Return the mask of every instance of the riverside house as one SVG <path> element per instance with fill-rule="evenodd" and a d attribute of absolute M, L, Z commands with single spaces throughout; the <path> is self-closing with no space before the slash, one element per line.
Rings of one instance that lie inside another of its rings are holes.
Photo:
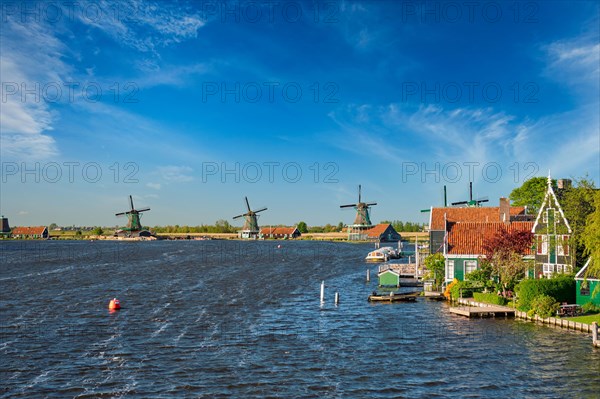
<path fill-rule="evenodd" d="M 35 227 L 17 227 L 13 228 L 11 234 L 13 238 L 28 239 L 48 239 L 48 228 L 44 226 L 37 226 Z"/>
<path fill-rule="evenodd" d="M 583 268 L 579 271 L 575 277 L 576 283 L 576 303 L 579 305 L 583 305 L 589 302 L 591 302 L 600 307 L 600 293 L 594 295 L 595 290 L 600 284 L 600 276 L 596 275 L 592 275 L 584 277 L 592 259 L 588 259 Z"/>
<path fill-rule="evenodd" d="M 569 241 L 572 233 L 571 228 L 565 216 L 552 186 L 552 181 L 549 175 L 548 180 L 546 193 L 542 204 L 536 218 L 532 231 L 534 233 L 535 261 L 534 270 L 531 271 L 529 277 L 550 277 L 556 273 L 568 273 L 573 271 L 573 258 L 569 246 Z M 565 180 L 559 180 L 559 188 L 563 187 Z"/>
<path fill-rule="evenodd" d="M 485 256 L 483 247 L 485 243 L 503 229 L 510 231 L 531 231 L 533 227 L 533 215 L 528 215 L 525 207 L 511 207 L 508 198 L 500 198 L 499 207 L 432 208 L 430 212 L 430 253 L 443 253 L 446 260 L 445 273 L 445 281 L 450 282 L 455 278 L 459 280 L 464 280 L 467 274 L 478 269 L 480 265 L 480 258 Z M 528 259 L 533 259 L 533 253 L 526 253 L 522 255 Z"/>

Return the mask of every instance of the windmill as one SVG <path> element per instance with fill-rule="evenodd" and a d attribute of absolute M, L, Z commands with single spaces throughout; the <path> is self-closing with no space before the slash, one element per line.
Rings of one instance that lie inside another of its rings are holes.
<path fill-rule="evenodd" d="M 341 205 L 340 208 L 348 208 L 352 207 L 356 209 L 357 213 L 354 222 L 354 227 L 371 227 L 372 225 L 369 215 L 369 208 L 377 204 L 376 202 L 370 203 L 362 202 L 361 197 L 361 185 L 359 185 L 358 190 L 358 203 L 354 204 Z"/>
<path fill-rule="evenodd" d="M 119 216 L 126 215 L 128 218 L 128 223 L 127 228 L 121 229 L 130 233 L 139 232 L 143 229 L 140 220 L 140 213 L 150 210 L 150 208 L 136 209 L 135 210 L 132 197 L 130 194 L 129 198 L 130 206 L 130 210 L 124 212 L 116 213 L 115 216 Z"/>
<path fill-rule="evenodd" d="M 245 221 L 242 230 L 240 234 L 242 238 L 249 238 L 256 237 L 259 233 L 258 219 L 259 215 L 256 215 L 260 212 L 267 210 L 266 207 L 255 211 L 251 210 L 247 197 L 245 197 L 247 212 L 233 217 L 233 219 L 237 219 L 243 217 L 245 218 Z"/>
<path fill-rule="evenodd" d="M 480 206 L 481 203 L 487 202 L 489 201 L 488 197 L 484 197 L 474 200 L 473 199 L 472 182 L 469 182 L 469 200 L 467 201 L 460 201 L 451 203 L 452 206 L 467 205 L 465 206 L 472 207 L 476 207 Z"/>

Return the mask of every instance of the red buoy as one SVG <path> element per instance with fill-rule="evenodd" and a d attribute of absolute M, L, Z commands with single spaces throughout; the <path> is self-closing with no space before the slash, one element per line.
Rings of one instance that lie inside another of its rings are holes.
<path fill-rule="evenodd" d="M 109 309 L 112 310 L 118 310 L 121 308 L 120 303 L 120 302 L 117 298 L 113 298 L 115 299 L 110 300 L 109 305 Z"/>

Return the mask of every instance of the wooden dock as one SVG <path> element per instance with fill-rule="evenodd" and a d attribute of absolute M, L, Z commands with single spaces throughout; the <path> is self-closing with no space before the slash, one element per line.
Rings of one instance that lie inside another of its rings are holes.
<path fill-rule="evenodd" d="M 493 317 L 502 316 L 507 317 L 515 315 L 515 311 L 509 308 L 500 306 L 475 307 L 469 306 L 461 306 L 459 307 L 453 307 L 449 308 L 450 312 L 456 314 L 468 317 Z"/>
<path fill-rule="evenodd" d="M 386 263 L 379 266 L 378 269 L 378 273 L 387 270 L 392 270 L 398 273 L 401 278 L 421 278 L 426 272 L 423 264 L 418 266 L 414 263 L 401 264 L 399 263 Z"/>

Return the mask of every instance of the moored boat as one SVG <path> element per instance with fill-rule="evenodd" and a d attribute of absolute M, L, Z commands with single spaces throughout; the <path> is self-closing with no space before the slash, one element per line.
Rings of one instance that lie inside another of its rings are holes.
<path fill-rule="evenodd" d="M 374 292 L 368 297 L 368 301 L 373 302 L 386 302 L 409 301 L 415 301 L 419 295 L 419 291 L 413 291 L 415 292 L 397 293 L 399 292 L 381 293 Z"/>

